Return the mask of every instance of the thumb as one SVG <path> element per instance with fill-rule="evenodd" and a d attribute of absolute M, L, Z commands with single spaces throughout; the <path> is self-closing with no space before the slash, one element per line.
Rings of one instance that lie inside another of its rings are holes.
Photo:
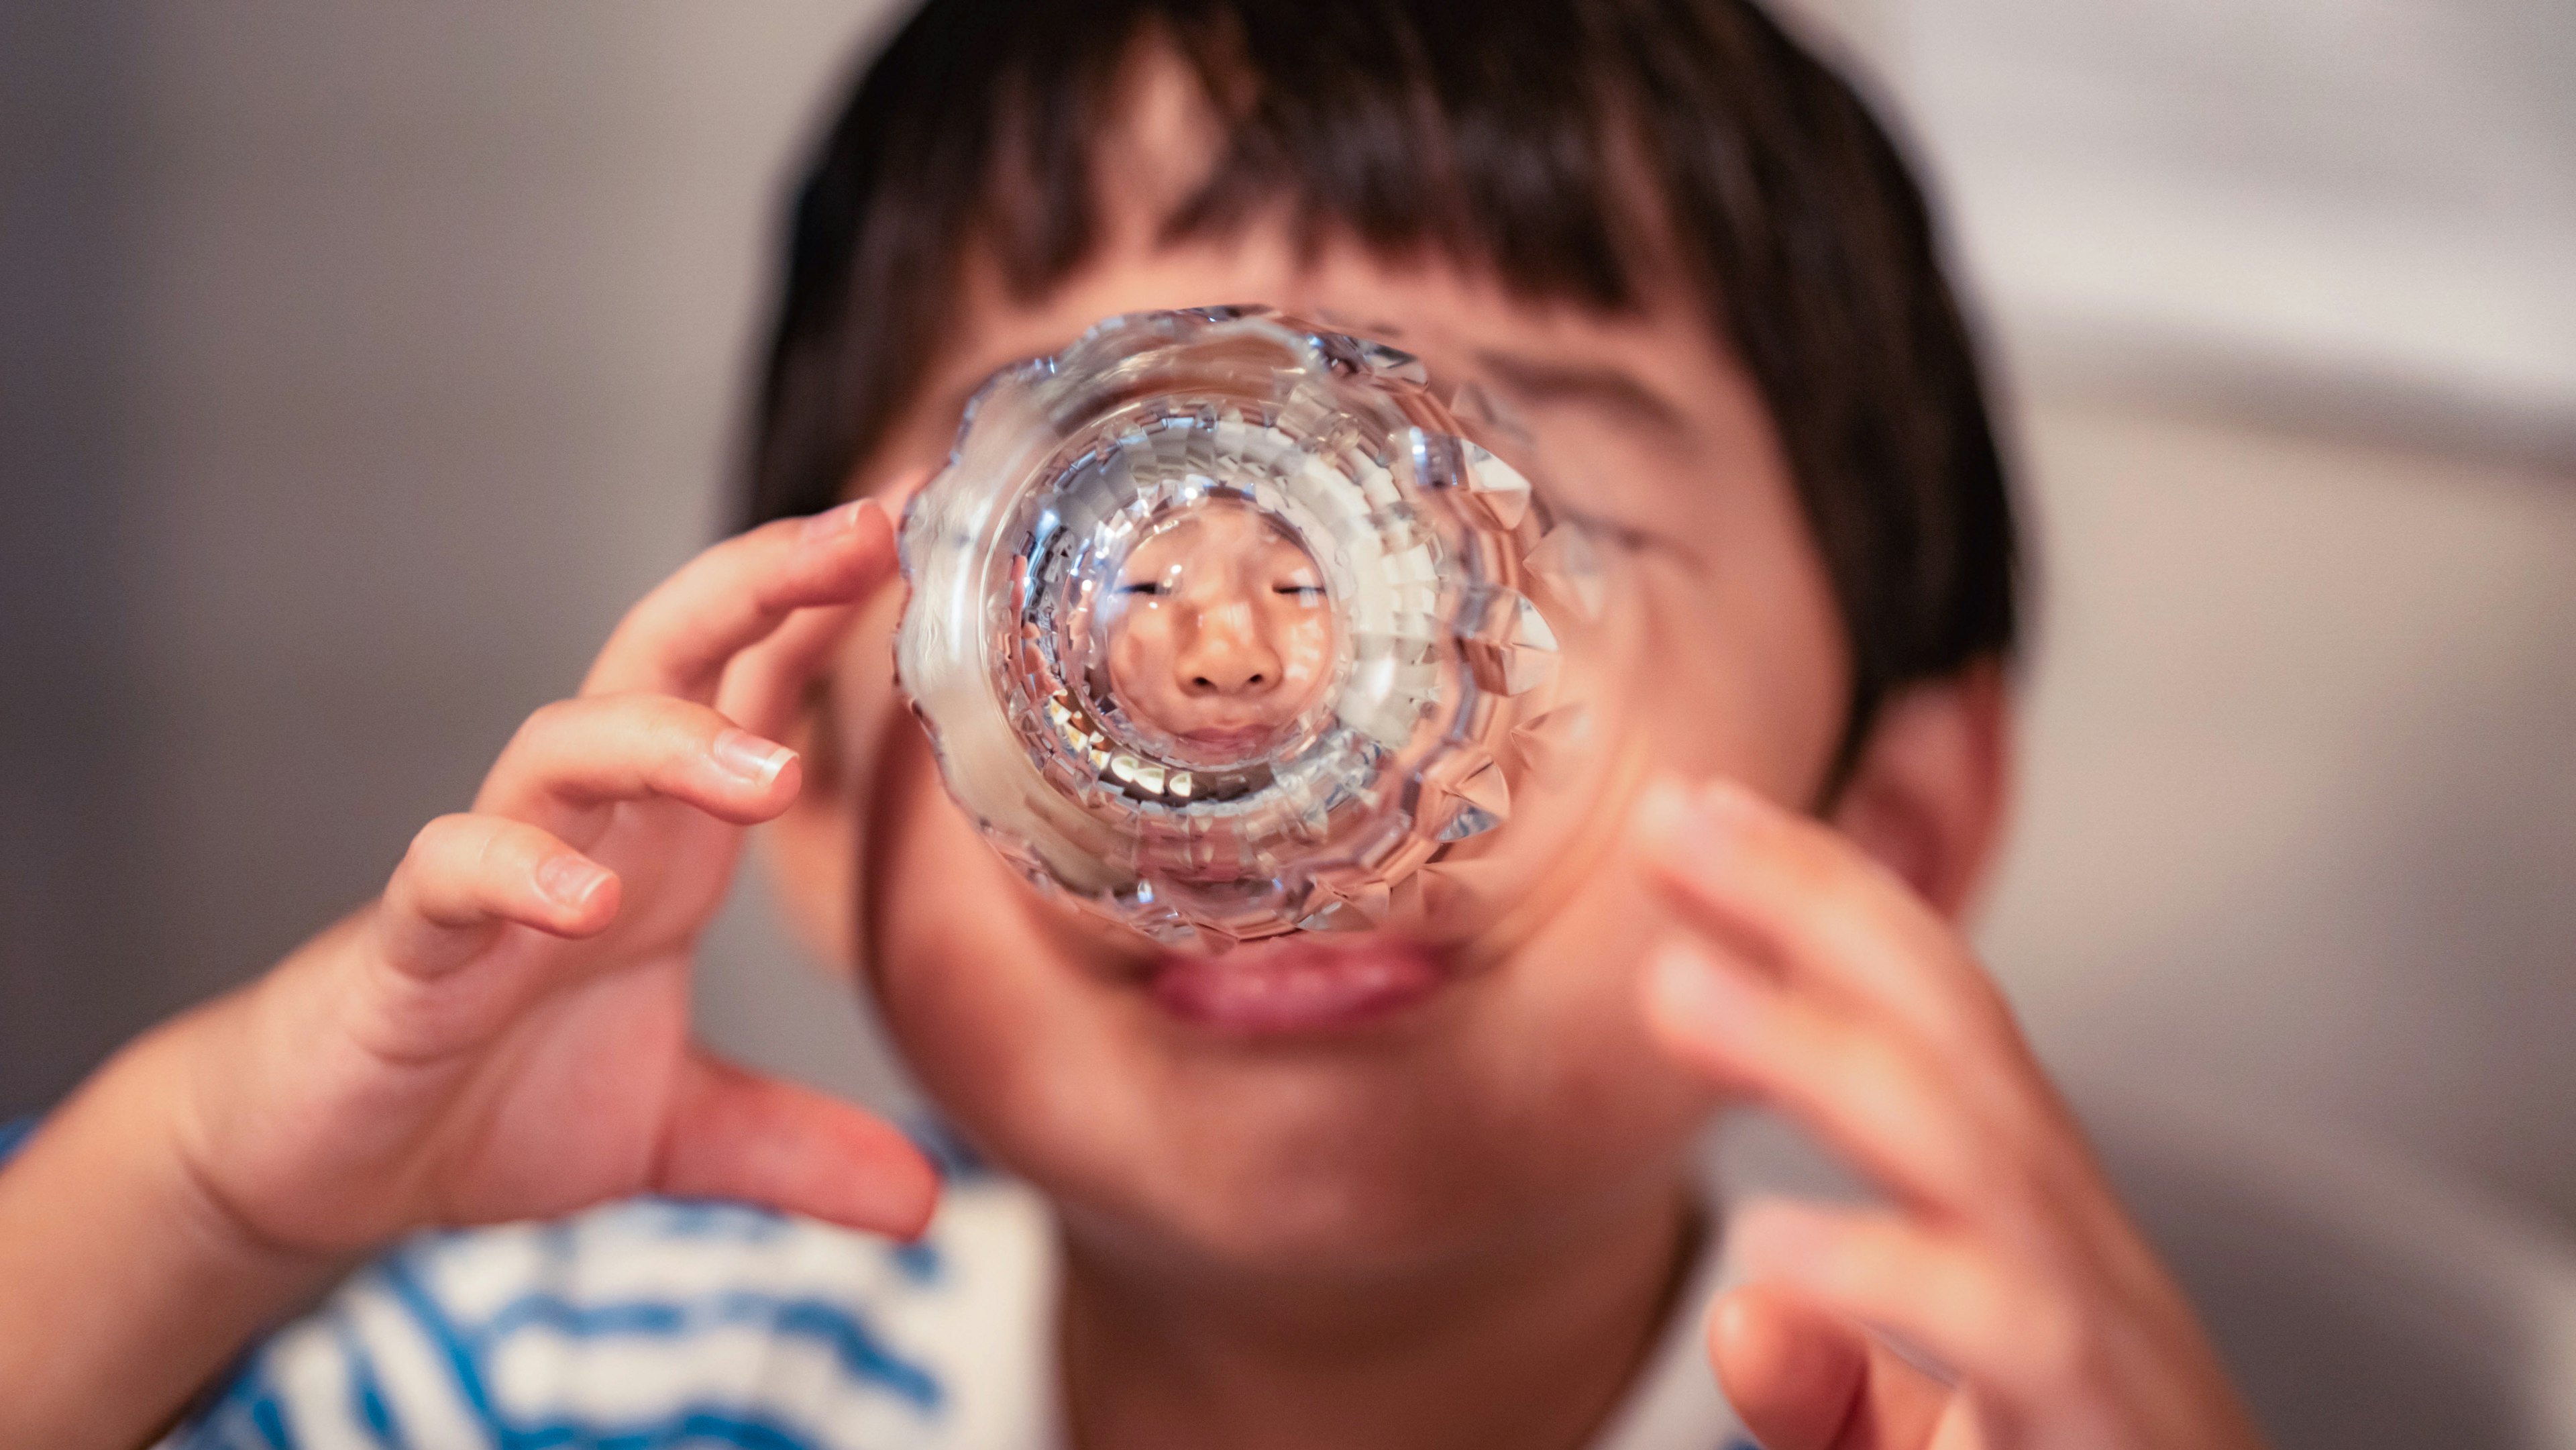
<path fill-rule="evenodd" d="M 1776 1285 L 1754 1283 L 1720 1298 L 1709 1319 L 1708 1348 L 1724 1392 L 1746 1427 L 1766 1450 L 1920 1450 L 1931 1443 L 1954 1396 L 1949 1386 L 1913 1366 L 1866 1331 Z"/>
<path fill-rule="evenodd" d="M 1766 1450 L 1844 1450 L 1846 1429 L 1857 1419 L 1869 1365 L 1869 1349 L 1859 1332 L 1777 1287 L 1755 1283 L 1721 1296 L 1710 1314 L 1707 1329 L 1708 1351 L 1725 1395 L 1744 1424 Z"/>
<path fill-rule="evenodd" d="M 745 1201 L 858 1229 L 909 1237 L 919 1233 L 928 1221 L 939 1190 L 937 1174 L 917 1147 L 886 1122 L 827 1094 L 743 1069 L 695 1049 L 682 1070 L 651 1185 L 658 1193 Z"/>

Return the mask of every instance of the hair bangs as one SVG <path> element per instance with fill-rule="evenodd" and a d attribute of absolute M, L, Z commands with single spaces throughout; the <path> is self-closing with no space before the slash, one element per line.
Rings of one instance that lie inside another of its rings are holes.
<path fill-rule="evenodd" d="M 1618 77 L 1591 11 L 1572 6 L 1535 9 L 1528 28 L 1498 35 L 1469 8 L 1243 5 L 1189 37 L 1201 75 L 1225 108 L 1228 129 L 1221 155 L 1198 189 L 1166 221 L 1167 239 L 1230 235 L 1255 221 L 1280 220 L 1308 256 L 1340 237 L 1390 257 L 1430 255 L 1485 269 L 1513 293 L 1616 311 L 1636 306 L 1647 247 L 1643 187 L 1619 187 L 1628 135 Z"/>
<path fill-rule="evenodd" d="M 1345 240 L 1390 259 L 1432 256 L 1484 270 L 1513 294 L 1619 312 L 1638 306 L 1656 260 L 1674 255 L 1645 165 L 1639 107 L 1597 14 L 1578 6 L 1537 12 L 1551 34 L 1492 36 L 1464 12 L 1441 19 L 1401 9 L 1247 4 L 1209 9 L 1143 2 L 1094 12 L 1082 27 L 1032 27 L 1028 66 L 1002 66 L 981 128 L 990 139 L 974 232 L 1015 297 L 1040 297 L 1085 262 L 1100 243 L 1106 170 L 1136 163 L 1123 130 L 1137 66 L 1176 61 L 1205 104 L 1219 137 L 1156 226 L 1163 244 L 1230 240 L 1255 225 L 1281 225 L 1303 257 Z"/>

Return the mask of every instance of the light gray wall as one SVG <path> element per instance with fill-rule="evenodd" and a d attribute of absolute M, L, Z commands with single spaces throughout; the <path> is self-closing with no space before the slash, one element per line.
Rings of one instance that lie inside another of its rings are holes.
<path fill-rule="evenodd" d="M 568 687 L 622 606 L 710 535 L 783 162 L 878 5 L 654 3 L 373 7 L 235 2 L 0 7 L 0 905 L 0 1111 L 40 1106 L 141 1024 L 249 974 L 374 887 L 420 821 L 458 804 L 521 714 Z M 2046 579 L 2044 640 L 2031 677 L 2027 809 L 1984 936 L 2049 1055 L 2086 1073 L 2197 1083 L 2285 1123 L 2319 1121 L 2576 1225 L 2576 827 L 2576 531 L 2563 270 L 2510 259 L 2571 254 L 2562 161 L 2571 105 L 2527 75 L 2566 51 L 2563 6 L 2374 5 L 2364 51 L 2315 44 L 2323 0 L 2226 7 L 2126 4 L 2083 23 L 2059 7 L 1880 1 L 1825 8 L 1922 115 L 1926 148 L 1958 181 L 1975 272 L 2010 341 Z M 858 1093 L 893 1090 L 847 994 L 801 965 L 751 899 L 719 931 L 701 1002 L 719 1043 Z M 2413 250 L 2335 253 L 2338 211 L 2302 211 L 2307 173 L 2374 207 L 2358 236 L 2404 235 Z M 2302 331 L 2270 292 L 2303 275 L 2347 328 Z M 2182 229 L 2145 249 L 2122 218 L 2144 210 Z M 2482 197 L 2525 176 L 2530 205 L 2496 210 Z M 2390 113 L 2349 132 L 2350 92 Z M 2486 112 L 2446 100 L 2499 76 Z"/>
<path fill-rule="evenodd" d="M 247 976 L 377 886 L 420 821 L 460 804 L 521 714 L 570 686 L 623 606 L 716 531 L 718 495 L 785 167 L 815 105 L 884 10 L 878 4 L 766 4 L 752 25 L 733 7 L 672 3 L 355 7 L 303 2 L 0 7 L 0 422 L 0 650 L 0 1112 L 48 1102 L 105 1049 L 154 1018 Z"/>
<path fill-rule="evenodd" d="M 2091 1075 L 2223 1091 L 2251 1117 L 2321 1124 L 2404 1149 L 2576 1220 L 2576 837 L 2576 472 L 2440 458 L 2070 401 L 2025 413 L 2047 611 L 2028 691 L 2025 803 L 1983 938 L 2048 1055 Z"/>
<path fill-rule="evenodd" d="M 2201 410 L 2264 415 L 2388 442 L 2567 459 L 2576 455 L 2576 275 L 2565 263 L 2576 237 L 2576 109 L 2565 82 L 2576 69 L 2576 12 L 2559 0 L 1980 0 L 1791 0 L 1790 7 L 1843 44 L 1902 106 L 1908 129 L 1939 166 L 1973 276 L 2028 372 L 2174 396 Z"/>

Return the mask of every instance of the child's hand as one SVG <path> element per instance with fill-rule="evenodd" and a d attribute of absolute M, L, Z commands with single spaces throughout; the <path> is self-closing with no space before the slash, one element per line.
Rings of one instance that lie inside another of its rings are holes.
<path fill-rule="evenodd" d="M 2253 1448 L 2261 1441 L 2182 1296 L 2113 1197 L 2069 1111 L 2045 1079 L 1997 991 L 1949 924 L 1837 834 L 1729 785 L 1660 792 L 1639 815 L 1641 843 L 1665 893 L 1696 934 L 1659 952 L 1647 971 L 1647 1013 L 1667 1050 L 1720 1085 L 1779 1107 L 1836 1147 L 1890 1193 L 1885 1211 L 1759 1204 L 1728 1225 L 1748 1285 L 1720 1299 L 1710 1320 L 1709 1351 L 1735 1409 L 1768 1450 L 2118 1450 L 2122 1447 Z M 1916 1368 L 1864 1324 L 1898 1339 L 1956 1374 L 1955 1386 Z"/>
<path fill-rule="evenodd" d="M 256 1237 L 302 1250 L 359 1250 L 426 1223 L 477 1223 L 559 1213 L 639 1190 L 739 1198 L 874 1230 L 911 1233 L 925 1221 L 936 1187 L 927 1163 L 890 1127 L 826 1096 L 729 1067 L 691 1044 L 687 980 L 696 939 L 727 892 L 745 826 L 783 812 L 801 787 L 799 759 L 773 738 L 792 724 L 802 693 L 860 601 L 889 577 L 894 545 L 883 508 L 864 503 L 758 529 L 706 551 L 631 610 L 597 660 L 579 696 L 537 710 L 496 761 L 469 813 L 438 818 L 421 831 L 377 902 L 310 942 L 262 982 L 186 1021 L 176 1144 L 205 1188 Z"/>
<path fill-rule="evenodd" d="M 639 1190 L 740 1198 L 868 1229 L 911 1233 L 926 1221 L 937 1187 L 928 1163 L 893 1129 L 827 1096 L 753 1075 L 705 1056 L 689 1039 L 688 972 L 697 937 L 726 893 L 745 825 L 777 816 L 801 787 L 797 758 L 775 742 L 854 610 L 892 571 L 892 531 L 881 507 L 861 504 L 759 529 L 706 552 L 636 606 L 601 653 L 579 698 L 538 710 L 500 756 L 471 811 L 423 829 L 378 901 L 322 934 L 257 983 L 164 1026 L 123 1051 L 52 1114 L 0 1177 L 0 1358 L 12 1381 L 0 1401 L 0 1442 L 72 1449 L 142 1443 L 254 1332 L 373 1248 L 413 1228 L 552 1215 Z"/>

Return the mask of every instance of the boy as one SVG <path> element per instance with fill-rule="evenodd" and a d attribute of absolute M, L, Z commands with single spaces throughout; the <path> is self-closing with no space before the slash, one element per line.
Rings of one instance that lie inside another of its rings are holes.
<path fill-rule="evenodd" d="M 2250 1445 L 2254 1437 L 2186 1307 L 2124 1217 L 1954 927 L 1991 851 L 2008 779 L 2001 665 L 2013 638 L 2011 522 L 1970 355 L 1903 166 L 1849 91 L 1748 6 L 1715 0 L 1615 0 L 1595 5 L 932 0 L 864 80 L 802 189 L 751 476 L 752 530 L 697 559 L 627 616 L 575 698 L 535 713 L 465 813 L 430 823 L 376 901 L 249 986 L 138 1040 L 49 1118 L 0 1176 L 0 1442 L 139 1444 L 209 1381 L 231 1386 L 177 1431 L 183 1445 L 534 1444 L 1673 1447 Z M 1624 832 L 1564 870 L 1507 947 L 1435 953 L 1370 938 L 1298 939 L 1210 960 L 1163 954 L 1036 898 L 958 818 L 888 685 L 890 510 L 934 467 L 976 381 L 1120 311 L 1259 300 L 1401 338 L 1439 374 L 1485 377 L 1525 415 L 1564 492 L 1634 543 L 1660 634 L 1640 744 L 1657 771 Z M 961 1170 L 935 1223 L 932 1169 L 899 1135 L 850 1108 L 694 1052 L 685 1016 L 688 957 L 749 825 L 765 822 L 794 920 L 863 979 L 918 1078 L 964 1138 L 1041 1195 Z M 1719 1254 L 1690 1149 L 1713 1104 L 1757 1097 L 1797 1115 L 1890 1190 L 1881 1212 L 1778 1206 L 1722 1226 L 1734 1287 L 1698 1335 Z M 801 1216 L 669 1201 L 593 1207 L 642 1193 L 742 1201 Z"/>

